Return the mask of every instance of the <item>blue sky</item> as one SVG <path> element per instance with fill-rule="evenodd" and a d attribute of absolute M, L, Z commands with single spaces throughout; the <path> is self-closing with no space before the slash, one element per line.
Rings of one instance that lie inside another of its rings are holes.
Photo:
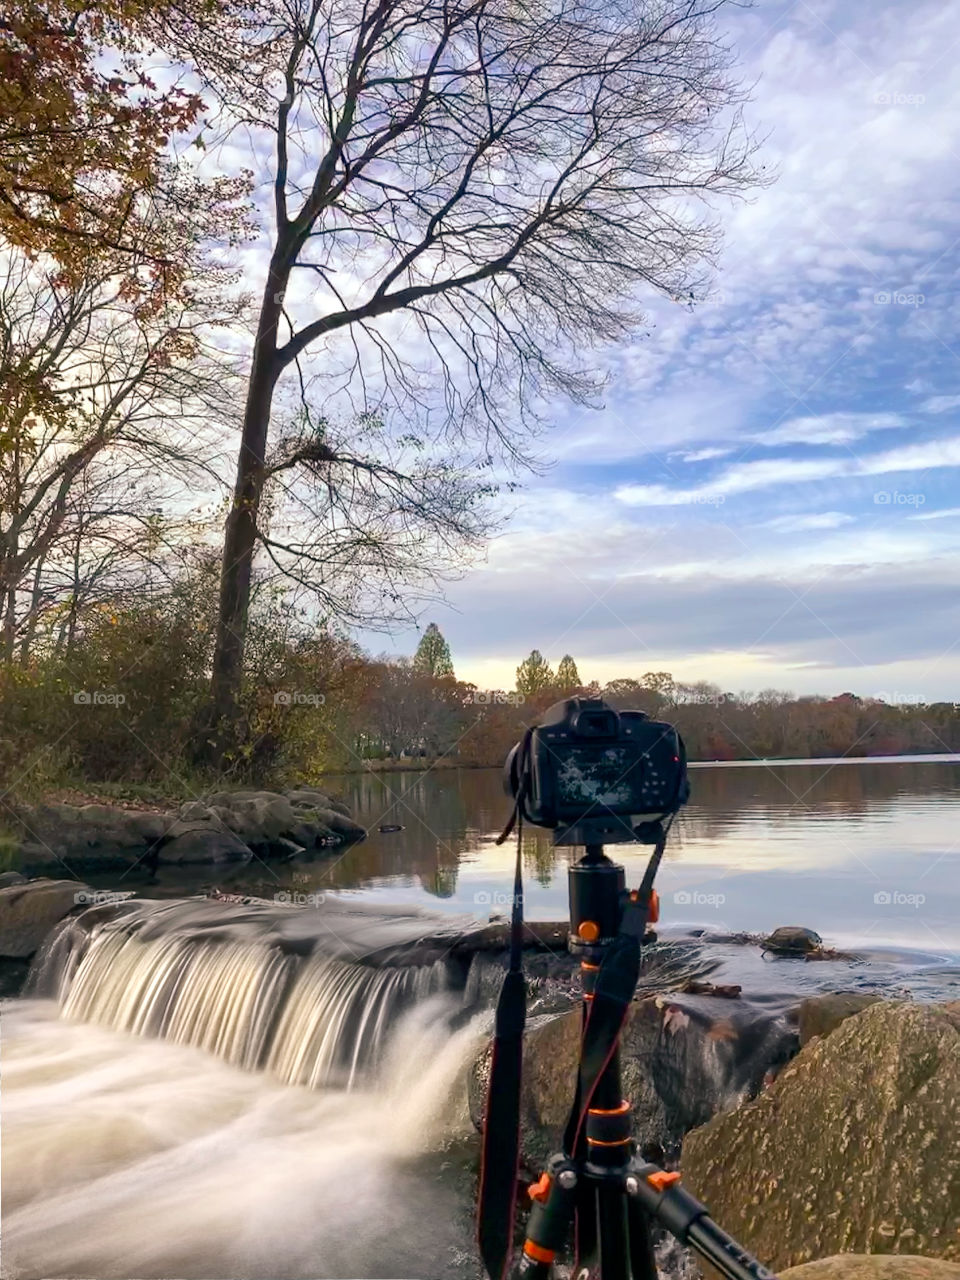
<path fill-rule="evenodd" d="M 766 136 L 760 160 L 779 176 L 750 203 L 720 210 L 726 239 L 711 300 L 693 310 L 653 298 L 646 327 L 631 346 L 607 354 L 614 381 L 600 411 L 558 407 L 543 449 L 557 465 L 527 482 L 508 525 L 483 558 L 429 613 L 450 640 L 458 673 L 484 687 L 510 686 L 518 660 L 536 646 L 555 662 L 569 650 L 588 679 L 667 669 L 679 678 L 713 680 L 728 689 L 786 688 L 801 692 L 855 692 L 892 699 L 956 698 L 960 689 L 960 314 L 957 285 L 960 254 L 960 4 L 761 3 L 728 19 L 747 81 L 757 79 L 748 119 Z M 372 648 L 409 653 L 417 639 L 414 632 L 366 639 Z"/>

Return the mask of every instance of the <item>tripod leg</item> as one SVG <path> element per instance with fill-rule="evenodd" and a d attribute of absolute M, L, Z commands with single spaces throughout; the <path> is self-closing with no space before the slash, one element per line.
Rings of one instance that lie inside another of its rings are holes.
<path fill-rule="evenodd" d="M 627 1216 L 629 1239 L 629 1252 L 632 1280 L 657 1280 L 658 1275 L 653 1247 L 650 1222 L 641 1205 L 636 1202 L 635 1198 L 627 1196 Z"/>
<path fill-rule="evenodd" d="M 603 1280 L 630 1280 L 630 1264 L 625 1196 L 621 1186 L 615 1183 L 598 1186 L 598 1217 L 600 1244 L 600 1273 Z"/>
<path fill-rule="evenodd" d="M 575 1222 L 575 1277 L 596 1275 L 598 1264 L 597 1190 L 595 1185 L 584 1178 L 580 1183 Z"/>

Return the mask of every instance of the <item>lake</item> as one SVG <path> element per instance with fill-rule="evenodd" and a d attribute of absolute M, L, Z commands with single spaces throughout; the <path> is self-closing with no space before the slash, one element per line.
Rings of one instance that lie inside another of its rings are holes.
<path fill-rule="evenodd" d="M 692 798 L 674 826 L 658 880 L 664 925 L 704 924 L 712 931 L 767 931 L 781 924 L 808 924 L 834 947 L 892 944 L 956 957 L 960 948 L 960 756 L 700 765 L 691 768 Z M 499 770 L 442 770 L 359 775 L 325 778 L 371 832 L 367 840 L 327 860 L 294 871 L 299 889 L 361 892 L 367 897 L 483 916 L 508 913 L 515 841 L 497 847 L 495 840 L 510 812 Z M 577 851 L 552 846 L 550 833 L 527 827 L 524 833 L 526 913 L 530 919 L 561 919 L 567 915 L 566 866 Z M 610 852 L 627 867 L 628 883 L 638 881 L 647 853 L 638 846 L 620 846 Z M 381 835 L 380 824 L 401 824 L 403 831 Z M 273 878 L 264 871 L 259 887 L 266 893 Z"/>

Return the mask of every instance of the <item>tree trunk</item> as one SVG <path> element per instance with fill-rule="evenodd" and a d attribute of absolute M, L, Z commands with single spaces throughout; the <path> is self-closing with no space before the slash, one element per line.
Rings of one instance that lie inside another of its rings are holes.
<path fill-rule="evenodd" d="M 6 589 L 6 596 L 3 625 L 3 660 L 8 665 L 13 663 L 15 652 L 16 630 L 16 608 L 17 594 L 16 587 L 12 585 Z"/>
<path fill-rule="evenodd" d="M 246 401 L 233 504 L 226 521 L 209 713 L 204 742 L 200 744 L 200 756 L 220 770 L 236 734 L 244 649 L 260 503 L 263 489 L 265 457 L 273 394 L 279 371 L 276 359 L 278 321 L 281 315 L 283 291 L 288 272 L 279 251 L 274 255 L 262 301 Z"/>

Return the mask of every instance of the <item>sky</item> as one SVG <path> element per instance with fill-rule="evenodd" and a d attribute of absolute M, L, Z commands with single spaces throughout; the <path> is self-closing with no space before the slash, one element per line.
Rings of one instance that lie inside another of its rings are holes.
<path fill-rule="evenodd" d="M 758 159 L 777 179 L 748 203 L 718 208 L 726 237 L 711 299 L 693 310 L 658 298 L 637 341 L 608 355 L 615 377 L 601 409 L 557 407 L 543 453 L 555 463 L 514 497 L 509 522 L 474 566 L 421 620 L 437 622 L 450 643 L 458 676 L 485 688 L 512 688 L 517 663 L 535 646 L 554 664 L 569 651 L 586 681 L 667 669 L 679 680 L 707 679 L 733 691 L 773 688 L 828 695 L 847 690 L 888 701 L 955 700 L 960 694 L 960 393 L 960 1 L 911 4 L 841 0 L 760 3 L 727 19 L 745 80 L 755 83 L 747 120 L 765 136 Z M 362 637 L 374 651 L 410 653 L 418 640 L 415 630 Z"/>

